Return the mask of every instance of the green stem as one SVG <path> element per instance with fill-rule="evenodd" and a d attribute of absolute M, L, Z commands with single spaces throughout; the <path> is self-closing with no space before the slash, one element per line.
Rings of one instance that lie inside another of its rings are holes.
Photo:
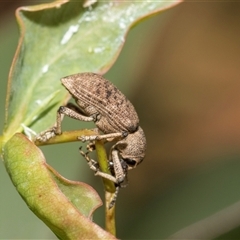
<path fill-rule="evenodd" d="M 97 133 L 91 130 L 85 129 L 84 130 L 68 131 L 62 132 L 62 134 L 58 135 L 55 136 L 44 142 L 43 142 L 36 140 L 35 143 L 38 146 L 42 146 L 52 144 L 66 143 L 69 142 L 80 141 L 78 138 L 78 137 L 83 136 L 97 135 L 95 134 Z"/>
<path fill-rule="evenodd" d="M 107 179 L 103 178 L 103 180 L 105 191 L 105 226 L 106 230 L 115 236 L 116 236 L 116 232 L 115 215 L 115 205 L 110 209 L 109 210 L 109 205 L 114 195 L 115 191 L 115 186 L 113 182 Z M 98 158 L 98 161 L 100 169 L 103 172 L 111 175 L 108 164 L 108 160 L 104 144 L 102 141 L 96 141 L 95 145 Z"/>
<path fill-rule="evenodd" d="M 1 156 L 4 144 L 4 140 L 3 136 L 0 136 L 0 156 Z"/>

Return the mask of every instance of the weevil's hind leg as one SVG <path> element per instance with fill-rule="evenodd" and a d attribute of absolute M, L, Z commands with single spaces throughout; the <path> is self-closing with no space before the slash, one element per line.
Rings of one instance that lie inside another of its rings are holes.
<path fill-rule="evenodd" d="M 61 117 L 61 119 L 59 116 L 57 119 L 57 131 L 61 132 L 61 124 L 62 120 L 62 115 L 67 116 L 74 119 L 87 122 L 94 121 L 95 121 L 96 115 L 88 116 L 81 114 L 81 110 L 76 106 L 73 104 L 71 104 L 67 106 L 62 106 L 58 109 L 58 113 Z M 69 106 L 71 107 L 68 107 Z"/>
<path fill-rule="evenodd" d="M 56 122 L 54 126 L 51 128 L 42 132 L 38 135 L 37 135 L 35 140 L 42 142 L 45 142 L 51 138 L 62 133 L 62 127 L 61 127 L 63 119 L 65 115 L 69 117 L 77 120 L 89 122 L 90 121 L 95 121 L 97 116 L 95 114 L 91 116 L 86 116 L 81 109 L 77 106 L 71 103 L 69 103 L 65 106 L 60 106 L 57 112 Z"/>
<path fill-rule="evenodd" d="M 41 132 L 35 137 L 34 141 L 45 142 L 52 138 L 52 137 L 56 136 L 56 125 L 51 128 Z"/>
<path fill-rule="evenodd" d="M 69 102 L 70 103 L 67 103 L 66 107 L 73 110 L 74 111 L 82 115 L 86 116 L 86 115 L 82 110 L 82 109 L 78 107 L 78 106 L 73 103 Z"/>

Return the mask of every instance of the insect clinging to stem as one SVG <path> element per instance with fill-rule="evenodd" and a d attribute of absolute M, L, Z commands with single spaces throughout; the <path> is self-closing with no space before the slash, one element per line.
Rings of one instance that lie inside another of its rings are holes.
<path fill-rule="evenodd" d="M 57 120 L 54 127 L 43 132 L 37 136 L 37 141 L 46 141 L 52 137 L 62 133 L 61 126 L 62 119 L 65 115 L 81 121 L 93 121 L 102 135 L 81 136 L 78 140 L 85 141 L 89 141 L 93 144 L 95 140 L 99 140 L 110 141 L 114 140 L 115 144 L 111 147 L 109 155 L 109 167 L 111 170 L 111 175 L 100 171 L 97 162 L 89 158 L 87 154 L 80 150 L 81 154 L 86 158 L 91 169 L 95 171 L 95 174 L 114 182 L 116 186 L 116 190 L 115 195 L 112 200 L 109 207 L 110 208 L 114 205 L 119 188 L 123 186 L 124 181 L 127 177 L 127 172 L 135 167 L 142 162 L 145 156 L 146 146 L 146 139 L 143 131 L 139 124 L 139 119 L 134 107 L 121 91 L 117 89 L 114 85 L 99 74 L 86 72 L 88 73 L 80 73 L 68 76 L 61 79 L 62 84 L 69 92 L 74 99 L 75 99 L 76 105 L 69 103 L 65 106 L 61 106 L 57 112 Z"/>

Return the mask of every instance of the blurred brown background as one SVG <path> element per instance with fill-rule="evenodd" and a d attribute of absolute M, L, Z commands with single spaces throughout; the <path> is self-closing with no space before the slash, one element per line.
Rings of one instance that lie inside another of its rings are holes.
<path fill-rule="evenodd" d="M 133 97 L 134 104 L 140 113 L 143 127 L 148 135 L 148 156 L 145 164 L 149 166 L 153 162 L 151 172 L 157 171 L 156 177 L 163 178 L 168 178 L 173 174 L 183 170 L 188 170 L 208 161 L 215 156 L 221 156 L 231 153 L 239 153 L 240 141 L 240 38 L 240 3 L 184 3 L 171 10 L 173 13 L 163 28 L 159 32 L 159 22 L 155 19 L 143 45 L 135 49 L 135 59 L 142 59 L 142 51 L 148 51 L 147 56 L 133 67 L 136 73 L 135 80 L 137 84 Z M 147 171 L 143 171 L 146 175 L 147 180 Z"/>
<path fill-rule="evenodd" d="M 184 227 L 231 205 L 240 200 L 240 78 L 240 2 L 209 2 L 185 2 L 141 23 L 131 30 L 119 59 L 106 76 L 130 98 L 138 111 L 142 127 L 146 133 L 148 146 L 146 159 L 139 167 L 129 173 L 129 187 L 120 191 L 117 206 L 118 238 L 144 239 L 158 239 L 165 238 Z M 15 191 L 5 171 L 3 163 L 0 167 L 1 194 L 0 238 L 54 238 L 50 231 L 31 213 Z M 37 1 L 13 1 L 9 2 L 0 2 L 0 46 L 1 102 L 2 115 L 0 122 L 3 127 L 3 113 L 7 76 L 17 42 L 18 32 L 14 18 L 14 10 L 17 6 L 36 3 Z M 90 182 L 102 195 L 101 183 L 80 159 L 77 149 L 79 144 L 67 144 L 65 148 L 56 146 L 43 148 L 49 163 L 55 167 L 67 178 Z M 218 237 L 220 239 L 240 239 L 240 229 L 234 229 L 230 232 Z M 104 210 L 99 210 L 94 220 L 103 226 L 102 215 Z M 84 168 L 87 176 L 79 175 L 78 168 Z M 71 151 L 73 160 L 68 158 Z"/>

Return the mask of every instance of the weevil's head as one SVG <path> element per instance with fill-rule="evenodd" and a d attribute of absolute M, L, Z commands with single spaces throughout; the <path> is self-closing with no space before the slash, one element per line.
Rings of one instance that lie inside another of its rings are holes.
<path fill-rule="evenodd" d="M 114 148 L 118 150 L 119 157 L 123 160 L 125 161 L 128 166 L 128 170 L 130 170 L 134 168 L 143 161 L 144 157 L 145 157 L 146 147 L 146 140 L 145 135 L 141 127 L 140 128 L 139 126 L 137 131 L 133 133 L 131 133 L 126 137 L 118 142 L 114 145 Z"/>

